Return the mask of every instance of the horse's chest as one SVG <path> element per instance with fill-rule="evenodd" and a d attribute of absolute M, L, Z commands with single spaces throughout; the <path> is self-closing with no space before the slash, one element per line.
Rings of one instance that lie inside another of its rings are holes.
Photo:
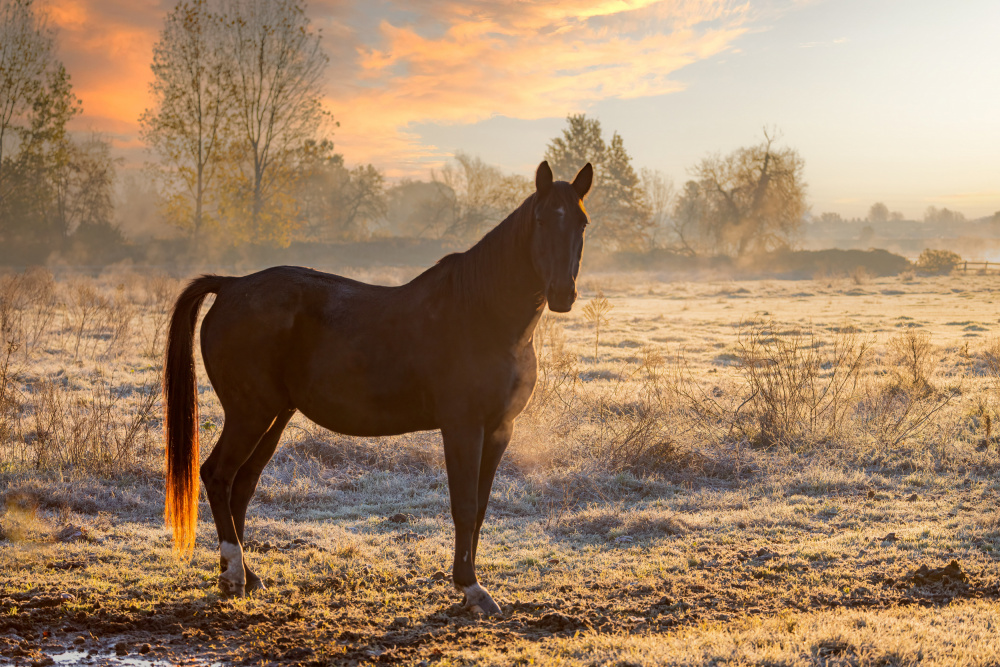
<path fill-rule="evenodd" d="M 523 410 L 529 400 L 536 381 L 536 362 L 533 348 L 526 350 L 516 351 L 501 357 L 475 380 L 471 387 L 479 394 L 483 412 L 498 416 L 515 416 Z"/>

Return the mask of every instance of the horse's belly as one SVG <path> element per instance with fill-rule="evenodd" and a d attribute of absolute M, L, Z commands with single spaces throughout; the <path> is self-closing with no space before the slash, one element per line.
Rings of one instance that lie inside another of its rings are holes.
<path fill-rule="evenodd" d="M 437 428 L 431 409 L 421 397 L 403 395 L 389 396 L 367 395 L 355 393 L 354 395 L 336 395 L 314 396 L 297 402 L 298 409 L 308 418 L 329 430 L 346 435 L 363 436 L 395 435 L 414 431 L 429 430 Z"/>

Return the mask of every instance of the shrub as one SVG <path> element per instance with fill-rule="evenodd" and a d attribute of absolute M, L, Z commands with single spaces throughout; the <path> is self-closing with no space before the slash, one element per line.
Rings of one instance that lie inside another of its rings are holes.
<path fill-rule="evenodd" d="M 900 387 L 912 392 L 921 393 L 926 393 L 932 390 L 929 379 L 936 363 L 933 353 L 933 347 L 930 341 L 930 332 L 913 329 L 908 329 L 890 339 L 889 346 L 891 361 L 891 371 Z"/>
<path fill-rule="evenodd" d="M 821 342 L 814 332 L 779 331 L 773 322 L 755 321 L 741 326 L 738 340 L 739 372 L 748 396 L 744 403 L 752 419 L 743 422 L 740 429 L 747 440 L 760 446 L 771 447 L 780 444 L 796 449 L 815 443 L 833 440 L 839 436 L 853 409 L 853 399 L 860 382 L 863 368 L 872 348 L 872 340 L 862 338 L 852 329 L 842 328 L 830 343 Z"/>
<path fill-rule="evenodd" d="M 955 252 L 944 250 L 925 249 L 919 257 L 916 263 L 916 268 L 923 273 L 933 275 L 944 275 L 948 274 L 955 269 L 958 265 L 962 263 L 962 258 Z"/>

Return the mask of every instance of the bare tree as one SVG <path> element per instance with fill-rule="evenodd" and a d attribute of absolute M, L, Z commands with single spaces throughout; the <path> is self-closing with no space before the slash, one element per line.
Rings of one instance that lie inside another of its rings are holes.
<path fill-rule="evenodd" d="M 209 217 L 206 208 L 223 154 L 222 145 L 227 139 L 226 126 L 232 107 L 232 95 L 226 75 L 228 63 L 222 48 L 222 25 L 220 16 L 211 10 L 206 0 L 186 0 L 178 3 L 167 16 L 159 41 L 154 45 L 152 68 L 154 78 L 149 87 L 155 104 L 140 117 L 142 139 L 160 158 L 164 167 L 162 175 L 167 185 L 165 200 L 168 217 L 175 225 L 188 230 L 194 242 L 198 240 Z"/>
<path fill-rule="evenodd" d="M 249 229 L 240 230 L 248 240 L 256 242 L 266 238 L 280 244 L 289 242 L 288 229 L 264 229 L 289 224 L 294 207 L 285 196 L 294 179 L 293 166 L 295 152 L 306 141 L 315 138 L 325 114 L 322 108 L 322 78 L 328 59 L 321 47 L 320 34 L 313 31 L 300 0 L 224 0 L 222 48 L 229 66 L 225 74 L 233 99 L 234 144 L 229 163 L 236 168 L 230 173 L 230 205 L 236 215 L 249 214 Z"/>
<path fill-rule="evenodd" d="M 650 218 L 650 242 L 653 247 L 670 242 L 674 226 L 672 212 L 675 197 L 673 181 L 659 170 L 644 168 L 641 172 L 641 188 L 645 192 Z"/>
<path fill-rule="evenodd" d="M 441 222 L 437 234 L 469 240 L 477 238 L 519 206 L 534 190 L 533 181 L 521 175 L 506 175 L 497 167 L 486 163 L 480 158 L 457 152 L 452 163 L 447 164 L 439 173 L 433 174 L 433 180 L 445 186 L 439 189 L 442 196 L 450 197 L 451 209 Z"/>
<path fill-rule="evenodd" d="M 702 224 L 707 215 L 708 204 L 700 186 L 696 181 L 688 181 L 675 203 L 672 217 L 671 230 L 680 251 L 685 254 L 691 256 L 699 255 L 702 248 Z"/>
<path fill-rule="evenodd" d="M 764 130 L 764 141 L 754 146 L 739 149 L 724 157 L 717 155 L 703 159 L 692 171 L 696 179 L 686 190 L 678 204 L 690 210 L 697 208 L 699 235 L 718 252 L 740 255 L 769 250 L 788 244 L 800 227 L 807 210 L 803 177 L 804 161 L 794 149 L 775 147 L 775 132 Z"/>

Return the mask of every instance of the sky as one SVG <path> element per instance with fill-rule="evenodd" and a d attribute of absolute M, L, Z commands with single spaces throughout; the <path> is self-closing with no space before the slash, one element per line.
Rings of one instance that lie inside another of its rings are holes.
<path fill-rule="evenodd" d="M 804 158 L 810 210 L 862 218 L 876 200 L 917 220 L 928 206 L 946 207 L 974 218 L 1000 211 L 1000 52 L 996 40 L 1000 9 L 998 0 L 754 0 L 716 2 L 684 0 L 312 0 L 306 8 L 331 60 L 326 73 L 325 105 L 340 125 L 330 131 L 349 165 L 372 162 L 393 178 L 427 178 L 459 149 L 510 171 L 531 175 L 552 138 L 559 135 L 569 113 L 584 113 L 601 121 L 606 133 L 620 132 L 637 168 L 661 170 L 680 189 L 700 159 L 759 142 L 764 128 L 778 128 L 782 144 L 796 149 Z M 72 124 L 77 132 L 99 132 L 110 138 L 127 165 L 150 159 L 138 138 L 137 118 L 152 102 L 149 93 L 151 51 L 174 0 L 37 0 L 57 32 L 60 52 L 85 110 Z"/>

